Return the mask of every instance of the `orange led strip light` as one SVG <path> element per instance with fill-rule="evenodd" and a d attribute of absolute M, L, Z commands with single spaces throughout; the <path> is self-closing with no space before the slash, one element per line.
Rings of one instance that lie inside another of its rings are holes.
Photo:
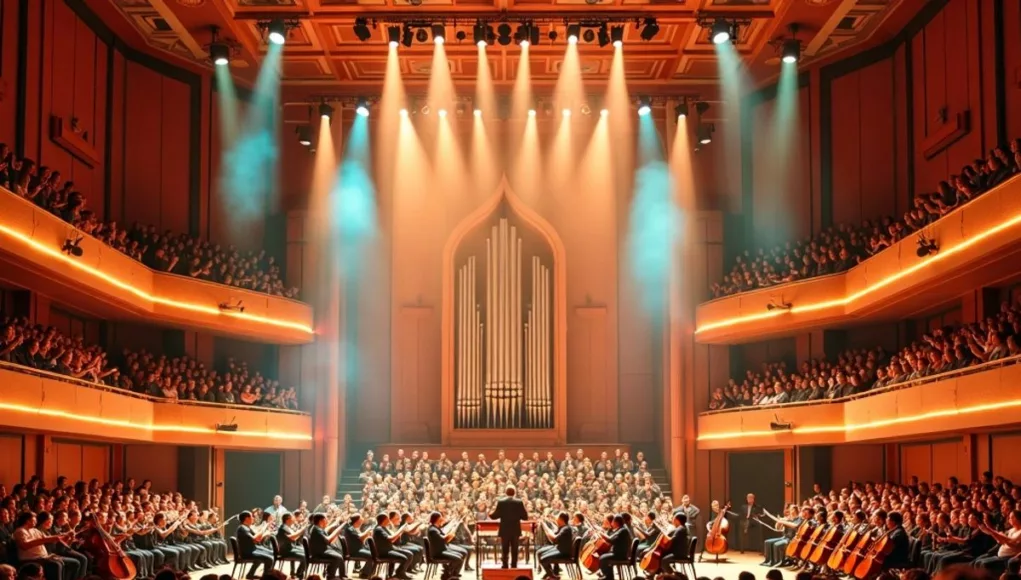
<path fill-rule="evenodd" d="M 237 311 L 222 311 L 217 307 L 169 299 L 154 295 L 66 255 L 57 249 L 41 243 L 21 232 L 0 224 L 0 232 L 26 245 L 39 253 L 59 260 L 73 268 L 97 278 L 109 284 L 155 304 L 165 305 L 182 310 L 214 316 L 221 315 L 281 328 L 290 328 L 314 335 L 313 327 L 303 323 L 244 313 Z"/>
<path fill-rule="evenodd" d="M 219 432 L 212 428 L 177 425 L 163 425 L 97 417 L 56 409 L 37 408 L 24 405 L 0 402 L 0 410 L 4 410 L 39 416 L 73 420 L 75 421 L 112 427 L 129 428 L 149 433 L 154 432 L 185 433 L 208 435 L 218 435 L 227 434 L 231 436 L 248 437 L 258 437 L 302 441 L 312 441 L 312 434 L 271 431 L 246 431 L 242 430 L 225 433 Z"/>
<path fill-rule="evenodd" d="M 875 282 L 856 292 L 842 298 L 794 306 L 785 310 L 768 310 L 764 312 L 728 318 L 696 327 L 695 334 L 711 330 L 768 319 L 786 314 L 805 313 L 845 306 L 885 287 L 903 278 L 950 257 L 984 240 L 1021 223 L 1021 213 L 1010 218 L 977 234 L 953 247 L 941 250 L 936 254 Z"/>
<path fill-rule="evenodd" d="M 700 434 L 696 439 L 700 441 L 752 438 L 756 437 L 773 436 L 783 434 L 808 435 L 813 434 L 848 433 L 861 430 L 870 429 L 934 419 L 955 417 L 961 415 L 979 413 L 1010 408 L 1021 407 L 1021 399 L 1014 399 L 1005 401 L 930 412 L 907 416 L 860 423 L 797 428 L 786 431 L 760 430 L 740 431 Z"/>

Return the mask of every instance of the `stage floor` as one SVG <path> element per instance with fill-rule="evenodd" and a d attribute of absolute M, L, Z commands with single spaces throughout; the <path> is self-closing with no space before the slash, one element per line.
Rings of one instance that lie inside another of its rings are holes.
<path fill-rule="evenodd" d="M 736 580 L 741 571 L 748 571 L 754 574 L 757 580 L 762 580 L 769 568 L 758 565 L 762 560 L 762 555 L 752 553 L 740 554 L 732 552 L 727 555 L 727 560 L 718 564 L 713 563 L 711 559 L 696 563 L 696 569 L 698 576 L 704 576 L 712 579 L 721 578 L 725 580 Z M 202 575 L 211 573 L 220 574 L 230 574 L 232 565 L 226 565 L 199 572 L 191 573 L 192 580 L 198 580 Z M 475 571 L 462 573 L 461 580 L 482 580 Z M 785 580 L 793 580 L 795 576 L 794 572 L 780 568 Z M 534 580 L 541 580 L 542 576 L 541 570 L 534 570 L 533 574 Z M 424 574 L 412 575 L 413 580 L 424 580 Z M 591 575 L 586 572 L 585 579 L 594 579 L 596 575 Z M 561 576 L 561 580 L 570 580 L 565 572 Z M 289 569 L 289 565 L 285 564 L 285 571 Z M 432 580 L 439 580 L 438 576 L 434 576 Z M 523 562 L 519 562 L 519 566 L 524 565 Z"/>

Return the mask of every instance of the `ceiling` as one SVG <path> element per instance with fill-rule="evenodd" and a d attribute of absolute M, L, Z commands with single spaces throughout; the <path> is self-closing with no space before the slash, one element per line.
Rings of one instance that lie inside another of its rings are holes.
<path fill-rule="evenodd" d="M 305 99 L 318 94 L 372 95 L 381 90 L 387 59 L 386 22 L 393 19 L 442 17 L 458 25 L 447 24 L 446 52 L 455 86 L 473 87 L 478 67 L 478 52 L 471 40 L 474 18 L 532 18 L 541 23 L 541 43 L 528 51 L 533 86 L 539 92 L 553 88 L 565 53 L 565 20 L 583 17 L 629 18 L 624 37 L 625 71 L 630 90 L 667 95 L 715 96 L 719 75 L 716 54 L 707 31 L 698 24 L 698 18 L 724 16 L 745 21 L 734 44 L 757 84 L 777 76 L 779 62 L 775 40 L 788 35 L 788 25 L 796 22 L 804 49 L 803 66 L 828 61 L 882 42 L 899 31 L 926 0 L 587 0 L 511 0 L 421 0 L 419 7 L 406 0 L 107 0 L 95 3 L 98 14 L 125 39 L 143 49 L 200 67 L 209 67 L 207 49 L 213 25 L 220 27 L 220 37 L 237 42 L 238 54 L 231 67 L 238 82 L 252 85 L 267 47 L 259 23 L 273 17 L 298 20 L 285 47 L 282 68 L 284 102 Z M 401 75 L 410 90 L 427 87 L 432 65 L 433 43 L 416 43 L 410 48 L 399 48 Z M 579 57 L 585 83 L 596 87 L 607 81 L 613 48 L 579 42 Z M 522 50 L 513 44 L 488 48 L 491 72 L 496 86 L 511 88 Z M 661 30 L 652 41 L 643 42 L 631 18 L 657 17 Z M 352 27 L 358 17 L 379 21 L 368 42 L 359 41 Z M 456 30 L 465 30 L 468 39 L 460 43 L 454 40 Z M 546 36 L 552 26 L 560 38 L 552 44 Z"/>

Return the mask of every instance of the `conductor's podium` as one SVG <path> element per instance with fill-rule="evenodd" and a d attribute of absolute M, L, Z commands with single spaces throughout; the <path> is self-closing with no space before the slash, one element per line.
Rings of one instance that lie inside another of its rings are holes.
<path fill-rule="evenodd" d="M 533 577 L 533 569 L 530 567 L 502 568 L 499 563 L 486 563 L 480 570 L 482 580 L 516 580 L 523 577 L 531 580 Z"/>

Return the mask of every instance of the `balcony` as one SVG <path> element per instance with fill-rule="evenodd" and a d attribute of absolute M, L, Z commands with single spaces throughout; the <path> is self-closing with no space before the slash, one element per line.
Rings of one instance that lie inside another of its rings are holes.
<path fill-rule="evenodd" d="M 3 387 L 0 399 L 0 425 L 17 429 L 124 441 L 211 446 L 245 449 L 303 450 L 312 448 L 312 418 L 306 413 L 241 405 L 226 405 L 192 402 L 171 402 L 97 384 L 6 363 L 0 363 L 0 383 Z M 234 431 L 217 430 L 217 424 L 238 425 Z"/>
<path fill-rule="evenodd" d="M 314 340 L 313 315 L 310 305 L 285 298 L 153 270 L 89 236 L 81 240 L 82 256 L 73 257 L 61 252 L 61 246 L 74 231 L 70 225 L 9 191 L 0 189 L 0 276 L 14 285 L 38 291 L 60 302 L 71 304 L 97 318 L 128 320 L 213 332 L 251 340 L 279 344 L 307 344 Z M 221 308 L 221 305 L 234 305 L 243 303 L 244 311 Z"/>
<path fill-rule="evenodd" d="M 1012 357 L 928 377 L 919 382 L 902 383 L 839 400 L 758 407 L 750 407 L 703 413 L 698 420 L 698 448 L 703 449 L 771 448 L 798 445 L 829 445 L 843 443 L 875 441 L 925 435 L 1006 428 L 1021 423 L 1018 410 L 1021 405 L 1021 363 L 1021 357 Z M 789 424 L 791 428 L 775 429 L 775 422 Z"/>
<path fill-rule="evenodd" d="M 872 321 L 906 318 L 926 308 L 958 297 L 979 286 L 992 285 L 1016 272 L 1021 244 L 1021 177 L 1014 177 L 924 229 L 924 233 L 939 244 L 940 250 L 934 255 L 922 258 L 917 255 L 917 235 L 911 235 L 846 272 L 723 297 L 699 305 L 696 310 L 696 340 L 701 343 L 726 344 L 754 341 L 827 327 Z M 789 310 L 771 306 L 790 304 Z"/>

